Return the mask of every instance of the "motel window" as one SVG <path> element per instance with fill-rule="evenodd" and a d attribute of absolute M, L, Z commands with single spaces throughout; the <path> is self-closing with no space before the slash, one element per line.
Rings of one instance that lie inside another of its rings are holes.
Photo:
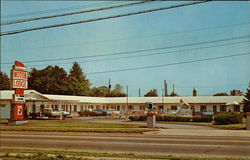
<path fill-rule="evenodd" d="M 62 111 L 65 111 L 65 105 L 62 105 L 61 108 Z"/>
<path fill-rule="evenodd" d="M 72 107 L 73 106 L 69 105 L 70 114 L 72 111 Z"/>
<path fill-rule="evenodd" d="M 129 105 L 131 106 L 128 106 L 128 110 L 133 110 L 133 106 Z"/>
<path fill-rule="evenodd" d="M 240 112 L 240 106 L 239 105 L 235 105 L 234 108 L 234 112 Z"/>
<path fill-rule="evenodd" d="M 122 106 L 122 110 L 125 110 L 125 106 Z"/>
<path fill-rule="evenodd" d="M 34 103 L 32 106 L 32 113 L 35 113 L 36 111 L 36 105 Z"/>
<path fill-rule="evenodd" d="M 213 113 L 216 113 L 217 111 L 217 106 L 213 106 Z"/>
<path fill-rule="evenodd" d="M 145 110 L 145 106 L 143 105 L 141 105 L 140 108 L 140 110 Z"/>
<path fill-rule="evenodd" d="M 58 105 L 55 105 L 55 111 L 56 111 L 60 110 L 58 109 Z"/>
<path fill-rule="evenodd" d="M 220 112 L 226 112 L 226 105 L 220 105 Z"/>
<path fill-rule="evenodd" d="M 171 106 L 171 110 L 177 110 L 177 106 Z"/>
<path fill-rule="evenodd" d="M 165 108 L 162 106 L 158 106 L 158 110 L 163 110 Z"/>
<path fill-rule="evenodd" d="M 207 107 L 203 105 L 201 106 L 200 107 L 200 111 L 203 112 L 207 110 Z"/>
<path fill-rule="evenodd" d="M 77 105 L 74 105 L 74 112 L 77 112 Z"/>
<path fill-rule="evenodd" d="M 44 107 L 45 109 L 44 105 L 40 105 L 40 111 L 43 112 L 44 112 Z"/>
<path fill-rule="evenodd" d="M 191 110 L 195 110 L 195 107 L 193 106 L 191 106 Z"/>

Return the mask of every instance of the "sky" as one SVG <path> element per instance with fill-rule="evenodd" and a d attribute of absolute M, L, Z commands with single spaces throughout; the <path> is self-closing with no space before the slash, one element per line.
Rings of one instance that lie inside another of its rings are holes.
<path fill-rule="evenodd" d="M 162 95 L 163 81 L 166 80 L 168 85 L 168 93 L 172 92 L 174 83 L 176 93 L 183 96 L 191 96 L 193 88 L 197 89 L 198 95 L 210 95 L 220 92 L 229 92 L 233 89 L 238 89 L 245 92 L 250 79 L 250 2 L 244 1 L 215 1 L 195 5 L 118 18 L 47 29 L 27 32 L 11 35 L 1 36 L 1 71 L 9 73 L 14 60 L 23 61 L 29 71 L 33 68 L 42 69 L 49 65 L 57 65 L 64 68 L 68 73 L 74 61 L 78 62 L 91 83 L 91 87 L 96 87 L 108 84 L 109 78 L 113 87 L 118 83 L 124 87 L 128 86 L 129 96 L 138 96 L 139 87 L 142 95 L 152 89 L 157 89 L 158 95 Z M 1 1 L 1 18 L 2 22 L 78 11 L 120 4 L 131 3 L 127 1 L 6 1 Z M 2 32 L 77 21 L 127 13 L 179 4 L 188 3 L 187 1 L 172 1 L 168 2 L 160 1 L 155 1 L 136 6 L 120 8 L 44 20 L 1 26 Z M 64 60 L 52 60 L 54 59 L 66 59 Z M 31 61 L 42 61 L 40 62 L 29 62 Z"/>

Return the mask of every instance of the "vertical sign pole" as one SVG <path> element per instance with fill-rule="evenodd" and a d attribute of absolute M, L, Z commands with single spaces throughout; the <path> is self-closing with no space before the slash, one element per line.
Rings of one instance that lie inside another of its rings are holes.
<path fill-rule="evenodd" d="M 17 61 L 16 60 L 11 70 L 11 88 L 15 89 L 14 90 L 13 98 L 12 102 L 11 115 L 10 123 L 20 124 L 23 123 L 27 123 L 27 121 L 23 121 L 25 117 L 24 116 L 25 108 L 25 104 L 24 89 L 27 89 L 28 83 L 28 73 L 26 70 L 26 68 L 22 62 Z"/>

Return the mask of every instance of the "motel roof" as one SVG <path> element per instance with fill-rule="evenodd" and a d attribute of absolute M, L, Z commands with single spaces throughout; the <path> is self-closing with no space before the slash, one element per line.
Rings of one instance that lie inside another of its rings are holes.
<path fill-rule="evenodd" d="M 162 103 L 177 104 L 179 103 L 181 99 L 185 102 L 193 104 L 197 103 L 202 104 L 202 103 L 207 104 L 219 103 L 224 104 L 232 102 L 242 103 L 244 96 L 196 96 L 170 97 L 117 97 L 97 97 L 79 96 L 63 95 L 43 94 L 38 92 L 34 90 L 25 90 L 25 94 L 26 100 L 34 101 L 38 100 L 55 101 L 61 101 L 78 102 L 82 103 L 101 104 L 126 104 L 127 102 L 131 104 L 137 104 L 149 102 L 156 103 Z M 14 94 L 14 90 L 0 90 L 0 100 L 11 100 L 12 98 L 12 94 Z"/>

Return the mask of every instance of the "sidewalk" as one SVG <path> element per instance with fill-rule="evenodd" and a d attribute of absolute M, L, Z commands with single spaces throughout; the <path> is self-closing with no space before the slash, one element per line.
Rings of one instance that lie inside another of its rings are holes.
<path fill-rule="evenodd" d="M 219 136 L 240 137 L 248 137 L 250 140 L 250 131 L 244 130 L 203 130 L 185 129 L 160 129 L 159 131 L 151 132 L 147 132 L 143 134 L 148 135 L 172 135 L 177 136 L 175 135 L 192 136 Z"/>

